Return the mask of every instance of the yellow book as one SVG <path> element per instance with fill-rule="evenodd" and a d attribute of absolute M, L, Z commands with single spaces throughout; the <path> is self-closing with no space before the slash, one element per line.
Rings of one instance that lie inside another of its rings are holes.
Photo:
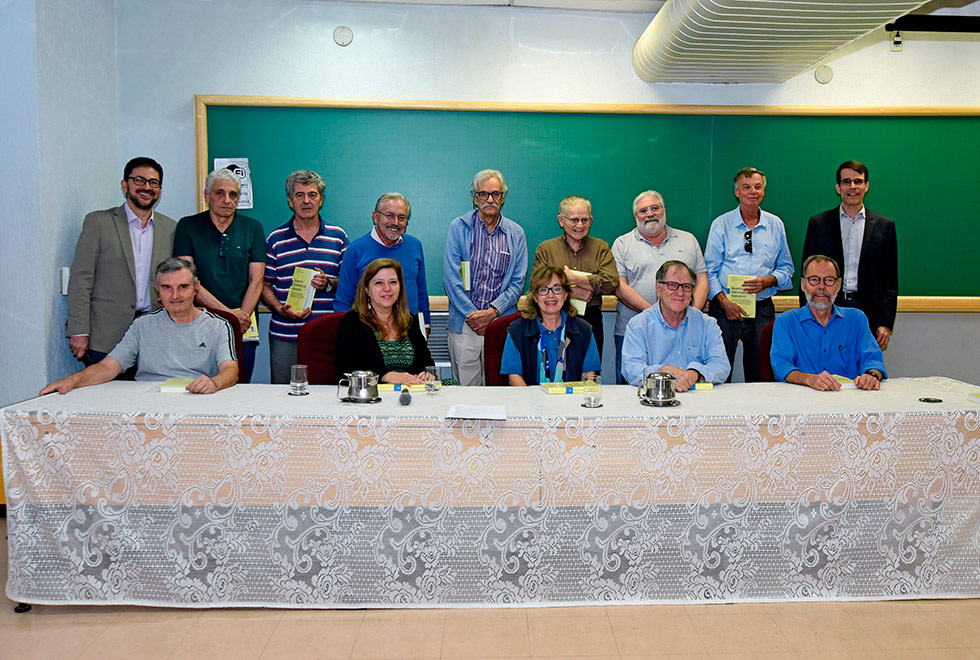
<path fill-rule="evenodd" d="M 969 400 L 970 400 L 976 403 L 980 403 L 980 392 L 973 392 L 968 395 Z"/>
<path fill-rule="evenodd" d="M 695 383 L 695 384 L 693 389 L 698 390 L 713 390 L 714 384 L 711 382 L 703 381 L 699 381 Z"/>
<path fill-rule="evenodd" d="M 853 379 L 840 375 L 833 374 L 833 378 L 841 385 L 841 389 L 857 389 Z"/>
<path fill-rule="evenodd" d="M 311 284 L 312 279 L 315 273 L 313 269 L 297 266 L 294 270 L 292 283 L 287 296 L 286 303 L 294 312 L 302 312 L 311 306 L 312 301 L 315 290 Z"/>
<path fill-rule="evenodd" d="M 257 324 L 257 319 L 255 310 L 251 315 L 249 328 L 243 333 L 243 340 L 250 340 L 254 339 L 257 340 L 259 336 Z M 241 308 L 236 308 L 237 310 Z"/>
<path fill-rule="evenodd" d="M 582 393 L 584 385 L 583 381 L 573 381 L 569 382 L 550 382 L 539 384 L 541 390 L 550 395 L 565 394 Z"/>
<path fill-rule="evenodd" d="M 744 313 L 747 318 L 755 318 L 756 314 L 756 302 L 757 294 L 746 292 L 743 287 L 743 283 L 747 280 L 751 279 L 755 279 L 756 276 L 736 275 L 733 274 L 728 276 L 728 284 L 730 291 L 728 295 L 729 300 L 742 308 Z"/>
<path fill-rule="evenodd" d="M 398 392 L 402 391 L 417 392 L 424 392 L 425 388 L 424 384 L 418 384 L 410 385 L 387 383 L 378 383 L 378 392 Z"/>
<path fill-rule="evenodd" d="M 186 392 L 186 387 L 194 380 L 190 378 L 170 378 L 162 382 L 159 387 L 161 392 L 173 393 L 178 392 Z"/>
<path fill-rule="evenodd" d="M 461 260 L 460 265 L 460 273 L 464 290 L 469 292 L 471 289 L 471 262 L 467 260 Z"/>

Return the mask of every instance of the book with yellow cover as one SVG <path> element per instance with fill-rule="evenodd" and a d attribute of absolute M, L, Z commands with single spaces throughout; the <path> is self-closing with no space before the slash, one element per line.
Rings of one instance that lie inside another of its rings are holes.
<path fill-rule="evenodd" d="M 976 403 L 980 403 L 980 392 L 972 392 L 974 393 L 969 393 L 968 398 L 972 401 Z"/>
<path fill-rule="evenodd" d="M 540 389 L 550 395 L 565 394 L 582 393 L 584 385 L 583 381 L 571 381 L 569 382 L 547 382 L 539 385 Z"/>
<path fill-rule="evenodd" d="M 315 272 L 313 269 L 297 266 L 294 270 L 292 282 L 287 296 L 286 303 L 294 312 L 302 312 L 311 306 L 312 301 L 315 290 L 311 284 L 312 279 Z"/>
<path fill-rule="evenodd" d="M 160 392 L 174 393 L 177 392 L 186 392 L 186 387 L 194 380 L 190 378 L 168 378 L 159 385 Z"/>
<path fill-rule="evenodd" d="M 732 274 L 728 276 L 728 284 L 730 291 L 727 298 L 732 302 L 741 307 L 744 313 L 747 318 L 755 318 L 756 314 L 756 302 L 757 294 L 746 292 L 743 287 L 743 283 L 747 280 L 751 279 L 755 279 L 755 275 L 736 275 Z"/>
<path fill-rule="evenodd" d="M 378 392 L 392 392 L 396 391 L 423 392 L 425 391 L 425 384 L 415 384 L 411 385 L 387 383 L 378 383 Z"/>
<path fill-rule="evenodd" d="M 254 310 L 251 315 L 249 328 L 243 333 L 243 340 L 258 340 L 259 335 L 258 330 L 256 313 Z M 240 308 L 236 308 L 237 312 Z"/>

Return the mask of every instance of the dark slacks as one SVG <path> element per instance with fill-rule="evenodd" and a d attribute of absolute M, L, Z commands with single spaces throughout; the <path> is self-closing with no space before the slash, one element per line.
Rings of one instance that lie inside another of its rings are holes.
<path fill-rule="evenodd" d="M 718 321 L 730 364 L 734 365 L 734 360 L 739 340 L 743 345 L 743 371 L 746 382 L 760 382 L 760 368 L 759 349 L 762 329 L 775 318 L 774 306 L 771 298 L 757 301 L 755 318 L 750 318 L 739 321 L 733 321 L 729 320 L 720 304 L 713 299 L 709 304 L 709 314 Z M 726 382 L 731 382 L 731 372 Z"/>

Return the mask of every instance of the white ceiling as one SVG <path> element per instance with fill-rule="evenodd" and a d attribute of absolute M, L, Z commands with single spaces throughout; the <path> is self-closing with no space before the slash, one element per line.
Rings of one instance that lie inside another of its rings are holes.
<path fill-rule="evenodd" d="M 650 82 L 779 83 L 809 69 L 834 52 L 907 13 L 980 16 L 980 0 L 837 0 L 829 3 L 810 0 L 398 0 L 402 4 L 413 4 L 501 6 L 588 11 L 629 12 L 651 15 L 651 23 L 633 47 L 633 67 L 638 76 Z M 350 0 L 357 2 L 376 2 L 380 0 Z"/>

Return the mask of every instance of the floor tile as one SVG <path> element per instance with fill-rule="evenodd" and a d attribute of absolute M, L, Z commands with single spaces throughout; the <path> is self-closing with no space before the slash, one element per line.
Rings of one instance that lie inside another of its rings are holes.
<path fill-rule="evenodd" d="M 882 650 L 876 648 L 874 649 L 869 649 L 838 651 L 814 651 L 810 652 L 804 651 L 799 653 L 800 660 L 889 660 L 888 655 Z"/>
<path fill-rule="evenodd" d="M 964 648 L 960 649 L 936 648 L 930 648 L 928 649 L 909 649 L 891 650 L 887 651 L 887 656 L 889 660 L 920 660 L 924 659 L 933 660 L 976 660 L 977 656 L 972 650 Z"/>
<path fill-rule="evenodd" d="M 815 603 L 802 606 L 796 604 L 770 608 L 769 615 L 779 630 L 797 652 L 877 650 L 879 648 L 868 632 L 861 627 L 854 618 L 836 603 Z"/>
<path fill-rule="evenodd" d="M 177 647 L 187 632 L 184 622 L 171 620 L 158 622 L 122 623 L 115 623 L 106 626 L 105 630 L 91 643 L 79 657 L 79 660 L 129 660 L 136 658 L 143 660 L 166 660 Z"/>
<path fill-rule="evenodd" d="M 662 615 L 655 612 L 636 616 L 609 616 L 610 621 L 620 654 L 624 657 L 635 657 L 660 654 L 699 653 L 708 653 L 688 615 Z"/>
<path fill-rule="evenodd" d="M 597 656 L 612 653 L 618 656 L 616 643 L 608 617 L 571 617 L 539 618 L 529 617 L 528 624 L 531 656 Z"/>
<path fill-rule="evenodd" d="M 340 618 L 332 620 L 289 617 L 285 616 L 278 623 L 261 656 L 261 660 L 342 660 L 350 657 L 361 626 L 361 620 Z"/>
<path fill-rule="evenodd" d="M 527 618 L 521 611 L 508 617 L 497 615 L 480 620 L 477 616 L 448 614 L 445 623 L 442 650 L 442 657 L 472 657 L 484 655 L 498 657 L 529 657 L 530 651 Z"/>
<path fill-rule="evenodd" d="M 392 618 L 375 618 L 367 613 L 361 625 L 351 656 L 356 659 L 379 658 L 419 658 L 440 657 L 444 625 L 443 616 L 428 616 L 411 620 Z"/>
<path fill-rule="evenodd" d="M 727 653 L 760 653 L 793 652 L 793 648 L 776 626 L 768 614 L 758 613 L 754 614 L 714 614 L 698 615 L 690 617 L 705 647 L 710 654 Z"/>
<path fill-rule="evenodd" d="M 2 658 L 40 660 L 68 660 L 77 658 L 108 628 L 109 624 L 104 623 L 92 624 L 77 624 L 37 626 L 10 631 L 4 640 L 2 651 Z"/>
<path fill-rule="evenodd" d="M 873 603 L 842 603 L 843 609 L 854 617 L 860 626 L 866 631 L 879 647 L 887 651 L 891 649 L 918 649 L 966 647 L 965 643 L 944 626 L 940 615 L 924 611 L 911 601 Z"/>
<path fill-rule="evenodd" d="M 186 634 L 171 656 L 171 660 L 215 660 L 219 658 L 233 658 L 237 660 L 257 660 L 265 649 L 278 623 L 275 618 L 247 616 L 239 619 L 230 619 L 226 617 L 217 617 L 212 611 L 204 614 L 189 626 Z"/>

